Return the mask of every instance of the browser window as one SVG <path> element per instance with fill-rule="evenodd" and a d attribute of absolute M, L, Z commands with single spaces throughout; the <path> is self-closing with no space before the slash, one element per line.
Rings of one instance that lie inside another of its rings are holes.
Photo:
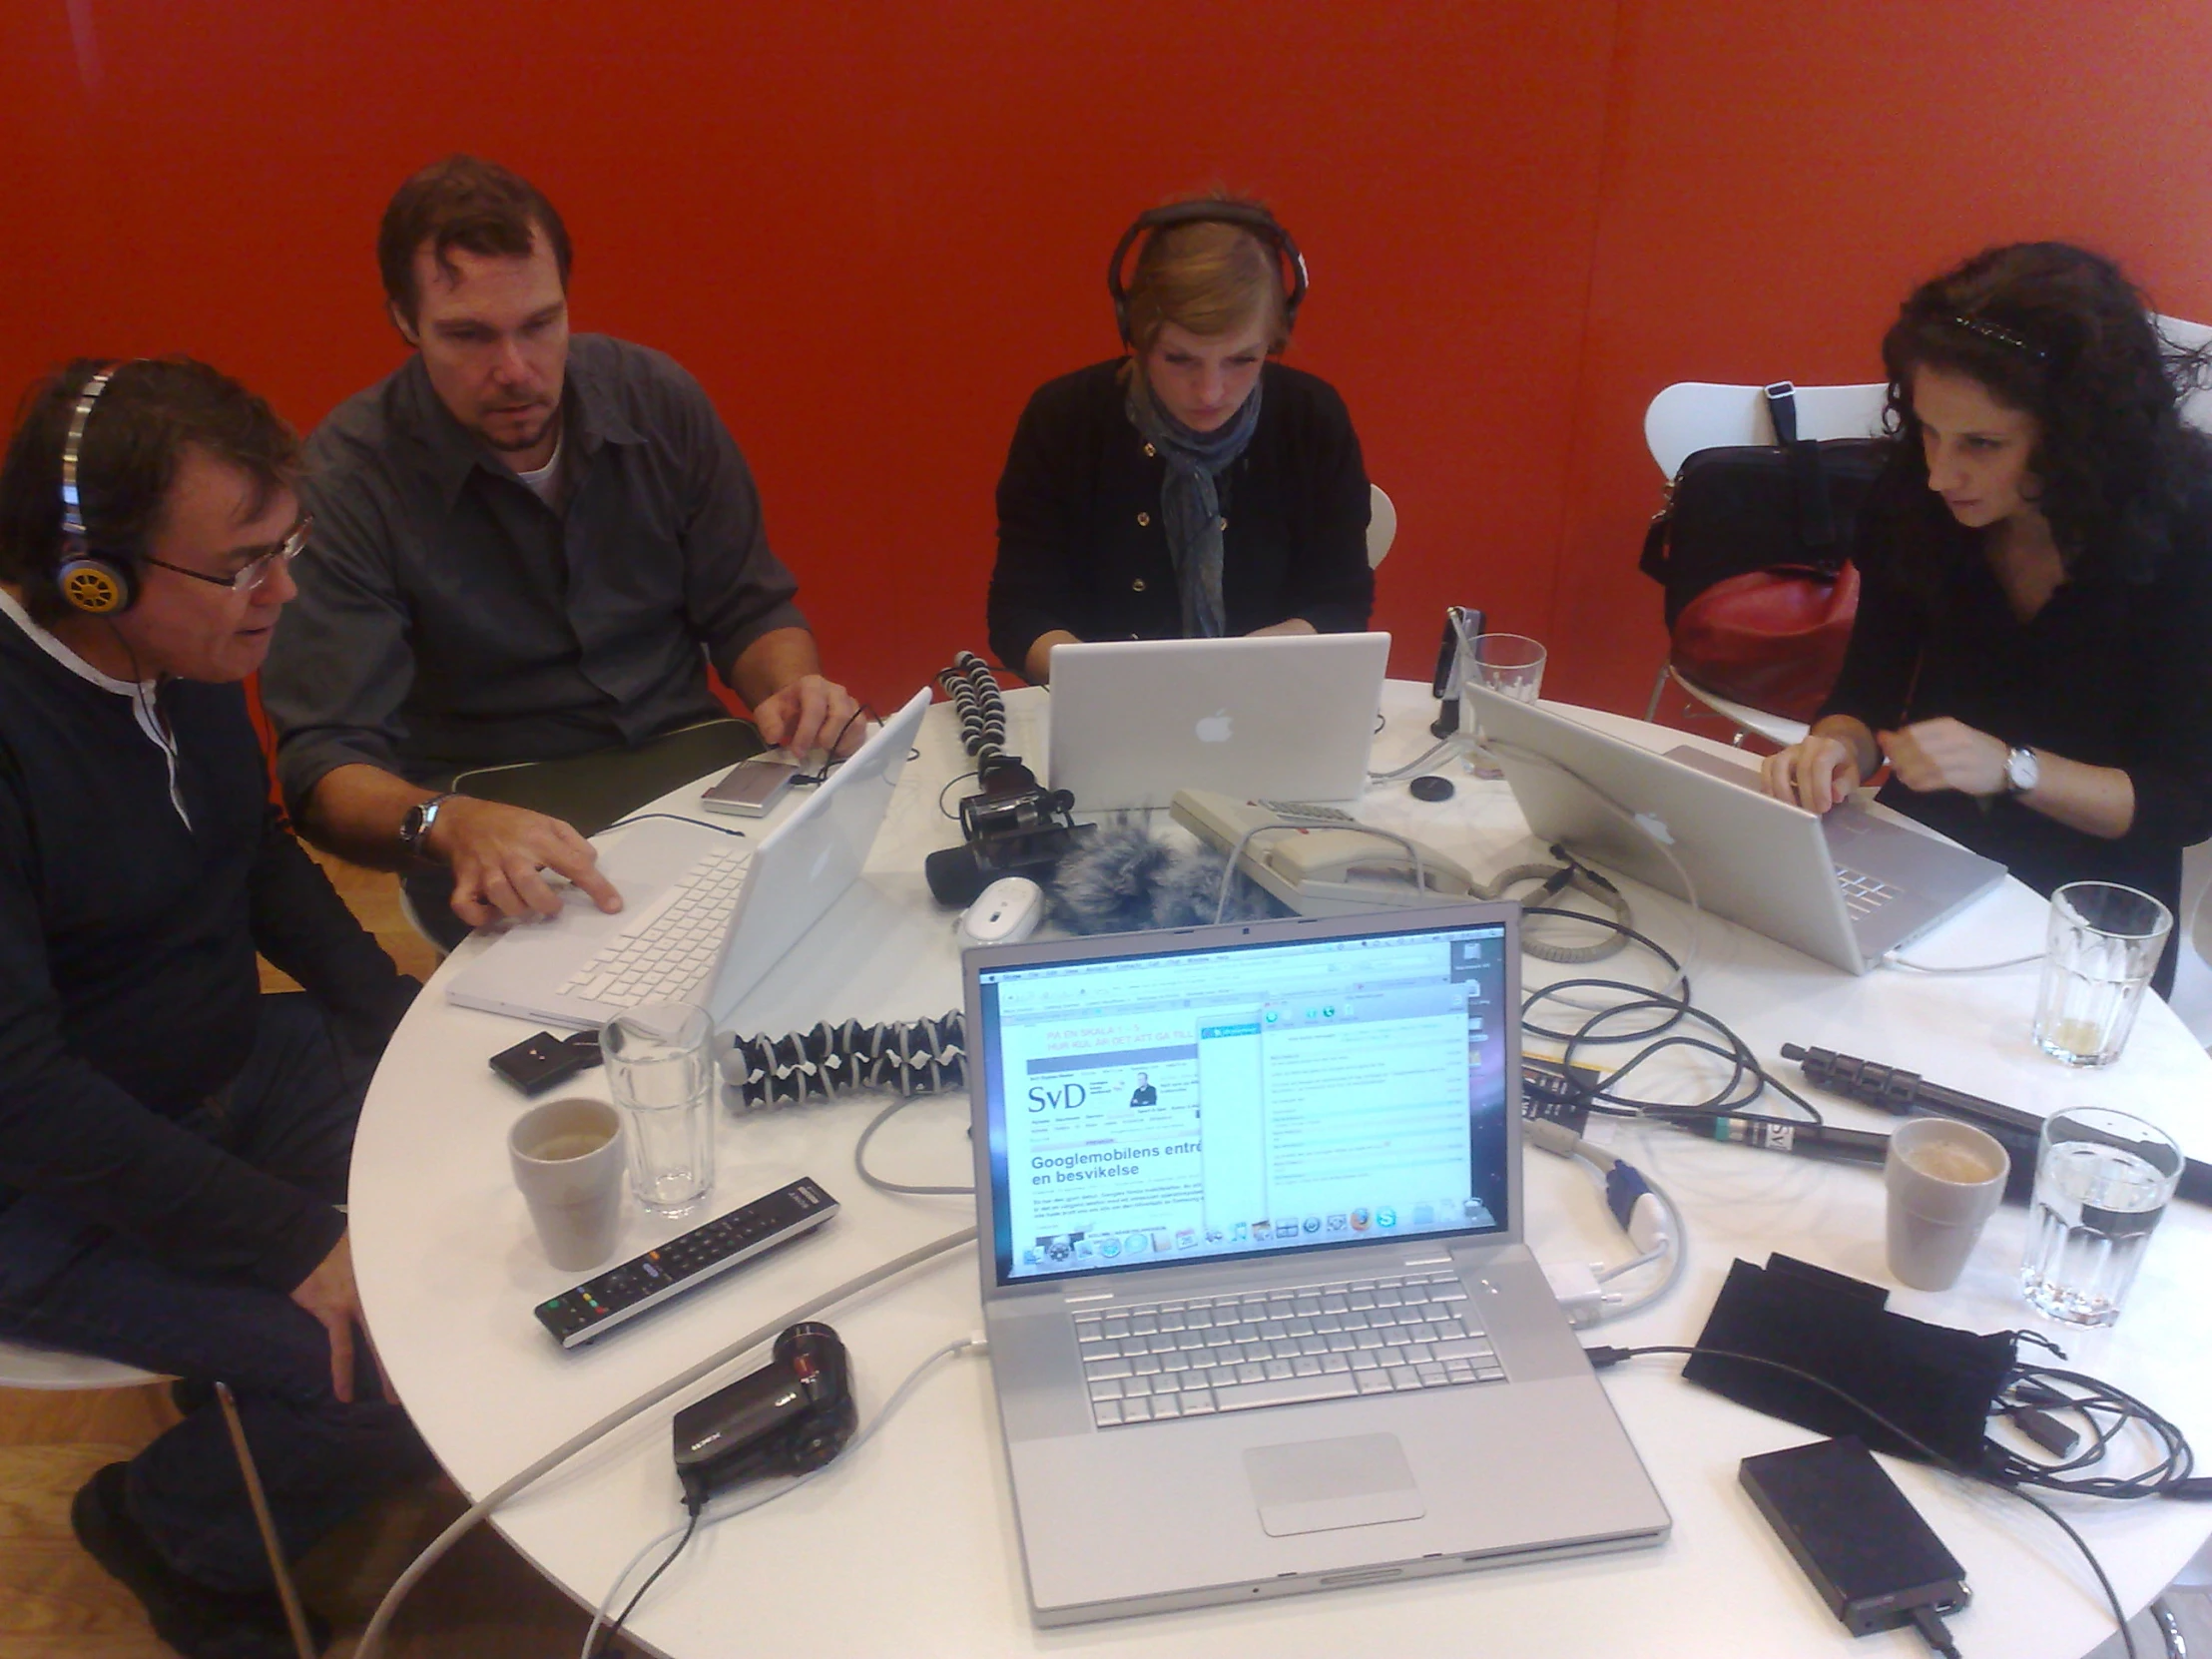
<path fill-rule="evenodd" d="M 1328 1249 L 1382 1238 L 1505 1231 L 1508 1152 L 1504 927 L 1491 924 L 1372 937 L 1246 945 L 982 972 L 978 1055 L 987 1108 L 1000 1285 L 1157 1265 L 1165 1261 Z"/>

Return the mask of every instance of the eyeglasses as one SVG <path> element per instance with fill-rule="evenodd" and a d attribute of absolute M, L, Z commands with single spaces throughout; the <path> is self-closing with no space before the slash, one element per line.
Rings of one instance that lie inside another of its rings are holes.
<path fill-rule="evenodd" d="M 306 545 L 312 525 L 311 516 L 303 516 L 282 541 L 256 556 L 230 576 L 217 576 L 198 571 L 146 554 L 141 555 L 142 561 L 209 584 L 225 588 L 236 594 L 251 594 L 264 586 L 280 563 L 286 566 L 299 555 Z"/>

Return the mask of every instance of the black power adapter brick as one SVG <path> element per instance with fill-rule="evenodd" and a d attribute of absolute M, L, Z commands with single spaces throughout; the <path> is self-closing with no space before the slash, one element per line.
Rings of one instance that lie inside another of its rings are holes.
<path fill-rule="evenodd" d="M 1741 1483 L 1838 1618 L 1855 1637 L 1908 1624 L 1918 1625 L 1938 1653 L 1951 1651 L 1939 1619 L 1970 1601 L 1961 1567 L 1860 1440 L 1846 1436 L 1746 1458 L 1740 1464 Z"/>

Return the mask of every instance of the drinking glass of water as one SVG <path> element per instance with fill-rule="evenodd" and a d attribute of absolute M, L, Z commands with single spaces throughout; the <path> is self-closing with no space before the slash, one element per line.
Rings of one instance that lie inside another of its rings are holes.
<path fill-rule="evenodd" d="M 2076 1108 L 2052 1114 L 2042 1125 L 2021 1287 L 2027 1302 L 2046 1317 L 2069 1324 L 2094 1327 L 2112 1325 L 2184 1165 L 2180 1149 L 2166 1133 L 2131 1115 L 2107 1108 Z"/>
<path fill-rule="evenodd" d="M 2144 991 L 2158 963 L 2172 926 L 2172 915 L 2157 898 L 2114 882 L 2084 881 L 2061 886 L 2051 895 L 2046 954 L 2032 1036 L 2045 1053 L 2071 1066 L 2102 1066 L 2117 1059 L 2131 1030 Z"/>
<path fill-rule="evenodd" d="M 713 1025 L 705 1011 L 691 1004 L 672 1002 L 640 1006 L 617 1015 L 602 1030 L 602 1056 L 614 1100 L 629 1121 L 630 1174 L 634 1196 L 648 1209 L 668 1217 L 684 1216 L 703 1203 L 715 1181 L 714 1112 L 716 1073 L 711 1050 Z"/>

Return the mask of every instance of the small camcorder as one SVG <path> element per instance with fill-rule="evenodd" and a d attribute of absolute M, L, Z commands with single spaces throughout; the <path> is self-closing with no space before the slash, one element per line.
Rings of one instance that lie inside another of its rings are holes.
<path fill-rule="evenodd" d="M 787 1328 L 778 1338 L 769 1364 L 678 1412 L 673 1421 L 674 1461 L 689 1506 L 695 1509 L 714 1495 L 744 1481 L 779 1474 L 804 1474 L 832 1461 L 851 1437 L 857 1425 L 845 1348 L 831 1327 L 805 1321 Z"/>

